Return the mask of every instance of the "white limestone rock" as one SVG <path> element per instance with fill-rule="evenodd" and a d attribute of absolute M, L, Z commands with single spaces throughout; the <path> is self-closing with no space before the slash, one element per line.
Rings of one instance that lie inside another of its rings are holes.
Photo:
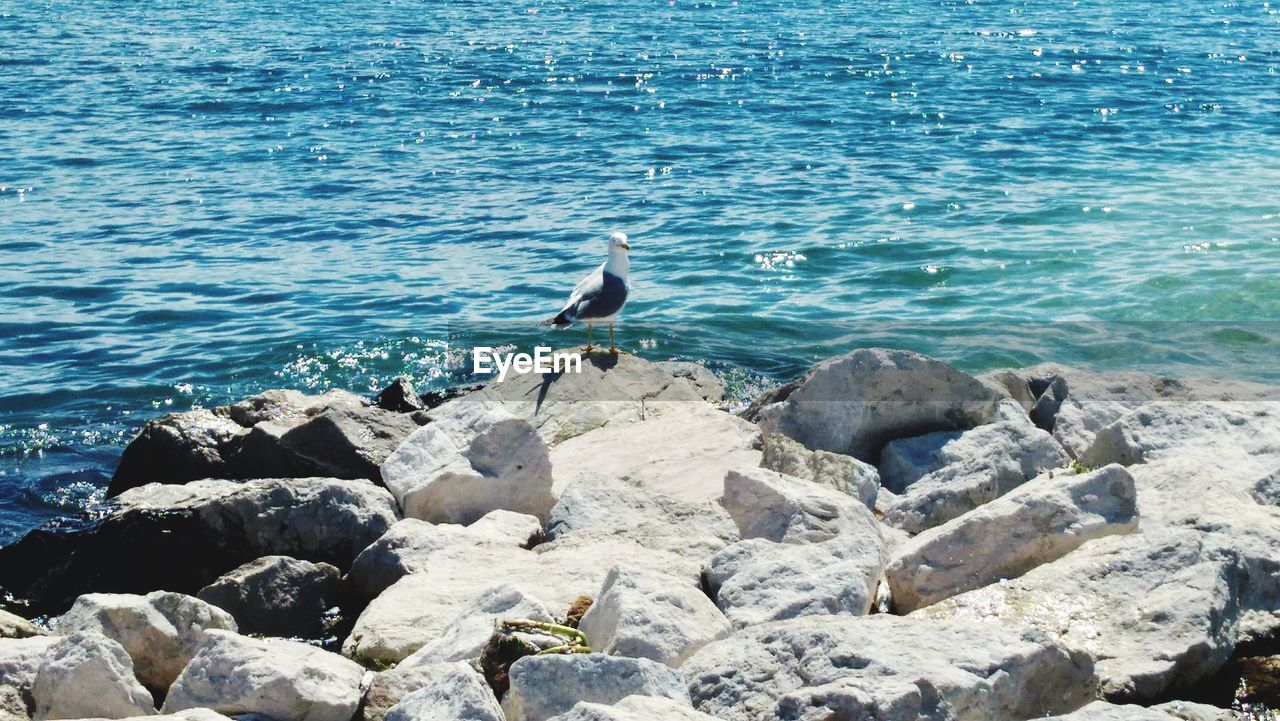
<path fill-rule="evenodd" d="M 1071 652 L 1041 632 L 994 625 L 932 622 L 922 619 L 878 615 L 866 617 L 807 617 L 749 627 L 704 647 L 683 665 L 695 708 L 724 721 L 755 721 L 772 717 L 810 721 L 837 718 L 872 718 L 884 721 L 987 721 L 1025 719 L 1074 709 L 1093 699 L 1095 682 L 1089 656 Z"/>
<path fill-rule="evenodd" d="M 855 498 L 874 510 L 880 487 L 880 477 L 876 467 L 852 457 L 827 451 L 810 451 L 798 442 L 780 434 L 771 434 L 763 441 L 761 467 L 830 487 Z"/>
<path fill-rule="evenodd" d="M 181 594 L 157 591 L 143 596 L 128 594 L 87 594 L 80 596 L 70 610 L 56 621 L 56 630 L 63 634 L 90 631 L 100 633 L 120 644 L 130 656 L 134 674 L 153 694 L 163 695 L 202 644 L 206 630 L 214 629 L 237 632 L 237 624 L 229 613 L 197 598 Z"/>
<path fill-rule="evenodd" d="M 506 721 L 498 702 L 482 676 L 467 663 L 443 663 L 415 669 L 422 674 L 425 685 L 407 695 L 396 705 L 387 711 L 384 717 L 385 721 Z"/>
<path fill-rule="evenodd" d="M 634 695 L 625 698 L 613 705 L 585 702 L 578 703 L 568 712 L 554 717 L 549 721 L 716 721 L 713 717 L 694 710 L 684 703 L 661 697 Z"/>
<path fill-rule="evenodd" d="M 36 721 L 48 719 L 105 718 L 113 719 L 153 715 L 155 711 L 152 695 L 135 679 L 132 660 L 120 644 L 98 633 L 86 631 L 80 631 L 58 639 L 44 655 L 31 688 L 32 718 Z"/>
<path fill-rule="evenodd" d="M 868 508 L 857 500 L 831 488 L 763 468 L 743 468 L 730 470 L 723 479 L 723 504 L 736 523 L 743 539 L 761 538 L 780 543 L 813 543 L 830 539 L 844 533 L 864 533 L 875 521 Z"/>
<path fill-rule="evenodd" d="M 21 694 L 29 693 L 41 664 L 48 652 L 61 639 L 51 636 L 33 636 L 19 639 L 0 638 L 0 686 L 12 687 Z"/>
<path fill-rule="evenodd" d="M 614 655 L 649 659 L 676 667 L 701 646 L 730 630 L 730 623 L 712 601 L 696 586 L 684 579 L 622 565 L 613 568 L 605 580 L 603 588 L 581 620 L 579 628 L 586 636 L 593 651 Z"/>
<path fill-rule="evenodd" d="M 655 696 L 669 699 L 685 705 L 689 705 L 689 694 L 684 677 L 678 672 L 654 661 L 593 654 L 542 655 L 527 656 L 516 661 L 509 670 L 510 688 L 501 702 L 507 721 L 543 721 L 569 711 L 580 702 L 613 704 L 633 695 Z"/>
<path fill-rule="evenodd" d="M 1058 559 L 1095 537 L 1133 532 L 1138 525 L 1134 479 L 1122 466 L 1112 465 L 1084 475 L 1043 475 L 998 499 L 949 522 L 921 533 L 896 550 L 885 571 L 896 611 L 904 614 L 954 595 L 1004 579 L 1016 577 L 1039 565 Z"/>
<path fill-rule="evenodd" d="M 30 621 L 22 617 L 0 609 L 0 639 L 8 639 L 25 638 L 34 636 L 43 635 L 43 631 Z"/>
<path fill-rule="evenodd" d="M 522 619 L 547 622 L 555 622 L 559 620 L 544 603 L 514 584 L 504 583 L 486 589 L 446 624 L 438 637 L 406 658 L 398 668 L 409 668 L 445 662 L 473 660 L 479 658 L 497 623 L 507 619 Z"/>
<path fill-rule="evenodd" d="M 255 714 L 279 721 L 350 721 L 359 706 L 364 669 L 349 660 L 306 644 L 279 639 L 254 639 L 223 631 L 209 631 L 205 642 L 171 688 L 164 704 L 165 714 L 203 706 L 226 715 Z"/>

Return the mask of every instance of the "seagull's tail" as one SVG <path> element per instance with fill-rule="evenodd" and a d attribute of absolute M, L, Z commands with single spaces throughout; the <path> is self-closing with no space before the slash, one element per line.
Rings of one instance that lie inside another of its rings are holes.
<path fill-rule="evenodd" d="M 563 311 L 553 318 L 542 321 L 540 325 L 548 327 L 552 327 L 558 329 L 563 329 L 568 327 L 573 323 L 573 318 L 568 315 L 566 311 Z"/>

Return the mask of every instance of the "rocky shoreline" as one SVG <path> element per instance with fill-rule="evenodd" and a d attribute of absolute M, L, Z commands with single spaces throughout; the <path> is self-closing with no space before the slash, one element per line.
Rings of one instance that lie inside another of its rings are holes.
<path fill-rule="evenodd" d="M 826 361 L 733 415 L 718 406 L 725 389 L 702 365 L 590 354 L 580 375 L 513 374 L 503 382 L 424 399 L 399 380 L 371 402 L 351 394 L 271 391 L 226 407 L 173 414 L 149 422 L 122 455 L 102 517 L 34 531 L 0 553 L 0 721 L 165 716 L 201 721 L 243 716 L 278 721 L 628 721 L 681 719 L 843 721 L 1274 719 L 1280 664 L 1280 388 L 1040 365 L 973 376 L 914 352 L 866 348 Z"/>

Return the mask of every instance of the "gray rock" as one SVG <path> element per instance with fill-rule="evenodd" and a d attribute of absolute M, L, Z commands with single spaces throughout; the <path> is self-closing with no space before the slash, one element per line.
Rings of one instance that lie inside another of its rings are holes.
<path fill-rule="evenodd" d="M 205 706 L 225 715 L 257 714 L 271 719 L 295 721 L 351 721 L 361 699 L 361 685 L 364 669 L 349 660 L 306 644 L 278 639 L 254 639 L 222 631 L 210 631 L 204 644 L 170 689 L 163 708 L 165 714 Z"/>
<path fill-rule="evenodd" d="M 494 695 L 478 672 L 465 663 L 444 663 L 415 670 L 425 675 L 425 685 L 407 695 L 384 715 L 385 721 L 506 721 Z"/>
<path fill-rule="evenodd" d="M 0 609 L 0 638 L 25 638 L 33 636 L 43 635 L 43 631 L 30 621 L 22 617 Z"/>
<path fill-rule="evenodd" d="M 179 483 L 206 478 L 323 477 L 378 479 L 377 465 L 418 425 L 411 417 L 368 406 L 368 402 L 344 391 L 332 391 L 321 396 L 307 396 L 295 391 L 272 390 L 229 406 L 170 414 L 147 423 L 125 451 L 108 489 L 109 497 L 151 482 Z"/>
<path fill-rule="evenodd" d="M 577 703 L 569 712 L 555 716 L 550 721 L 715 721 L 713 717 L 694 710 L 682 702 L 659 697 L 634 695 L 627 697 L 613 705 L 584 702 Z"/>
<path fill-rule="evenodd" d="M 695 400 L 647 403 L 644 419 L 627 423 L 612 423 L 562 441 L 552 449 L 550 457 L 555 473 L 557 492 L 574 483 L 619 480 L 653 493 L 694 502 L 711 501 L 721 496 L 724 474 L 733 467 L 759 466 L 759 429 L 754 424 Z M 654 448 L 662 448 L 662 453 L 653 453 Z"/>
<path fill-rule="evenodd" d="M 410 380 L 406 377 L 401 376 L 394 379 L 392 383 L 385 388 L 379 393 L 374 402 L 377 407 L 393 412 L 406 413 L 425 410 L 425 406 L 416 392 Z"/>
<path fill-rule="evenodd" d="M 1145 462 L 1161 455 L 1184 454 L 1192 447 L 1204 448 L 1229 443 L 1250 453 L 1280 455 L 1280 403 L 1233 403 L 1156 402 L 1143 405 L 1127 413 L 1097 431 L 1092 442 L 1080 455 L 1081 462 L 1087 465 L 1104 465 L 1111 462 L 1129 465 Z"/>
<path fill-rule="evenodd" d="M 29 721 L 30 717 L 27 705 L 20 692 L 12 686 L 0 685 L 0 721 Z"/>
<path fill-rule="evenodd" d="M 880 478 L 876 467 L 858 460 L 853 457 L 827 451 L 810 451 L 798 442 L 780 434 L 771 434 L 763 440 L 761 467 L 828 486 L 859 500 L 870 508 L 875 508 L 880 485 Z"/>
<path fill-rule="evenodd" d="M 536 518 L 519 514 L 495 515 L 503 512 L 492 512 L 471 526 L 452 524 L 434 524 L 418 519 L 403 519 L 395 524 L 357 556 L 346 579 L 347 587 L 360 598 L 372 599 L 407 574 L 426 570 L 431 556 L 443 549 L 458 545 L 492 546 L 496 548 L 512 548 L 526 545 L 542 527 Z"/>
<path fill-rule="evenodd" d="M 1191 704 L 1184 702 L 1175 702 L 1149 708 L 1137 705 L 1117 705 L 1102 701 L 1096 701 L 1071 713 L 1051 717 L 1044 721 L 1172 721 L 1179 718 L 1194 721 L 1226 721 L 1237 717 L 1229 711 L 1199 704 Z"/>
<path fill-rule="evenodd" d="M 743 539 L 760 538 L 781 543 L 810 543 L 824 541 L 845 533 L 862 533 L 875 521 L 869 509 L 857 500 L 831 488 L 763 468 L 742 468 L 728 471 L 723 482 L 724 493 L 723 504 L 736 523 Z"/>
<path fill-rule="evenodd" d="M 252 561 L 220 577 L 197 594 L 200 599 L 226 611 L 234 617 L 241 633 L 277 636 L 316 636 L 322 629 L 322 615 L 336 603 L 341 574 L 337 568 L 327 563 L 311 563 L 286 556 L 274 555 Z"/>
<path fill-rule="evenodd" d="M 654 661 L 593 654 L 569 654 L 565 655 L 538 655 L 521 658 L 510 668 L 510 687 L 502 702 L 507 721 L 542 721 L 569 711 L 580 702 L 613 704 L 633 695 L 664 697 L 688 705 L 689 696 L 684 677 L 678 672 Z"/>
<path fill-rule="evenodd" d="M 979 381 L 939 361 L 912 352 L 872 348 L 860 350 L 819 363 L 781 400 L 760 409 L 757 420 L 766 433 L 783 433 L 810 448 L 847 454 L 868 462 L 877 461 L 881 449 L 888 441 L 939 430 L 962 430 L 993 421 L 996 416 L 996 405 L 1003 396 Z"/>
<path fill-rule="evenodd" d="M 1037 566 L 1060 558 L 1093 538 L 1135 531 L 1138 525 L 1134 479 L 1122 466 L 1112 465 L 1084 475 L 1043 475 L 994 501 L 952 521 L 924 532 L 897 549 L 885 570 L 895 609 L 904 614 L 956 594 L 1020 575 Z"/>
<path fill-rule="evenodd" d="M 1151 707 L 1152 710 L 1160 711 L 1173 718 L 1188 721 L 1243 721 L 1243 714 L 1239 714 L 1230 710 L 1204 704 L 1181 701 L 1171 701 Z"/>
<path fill-rule="evenodd" d="M 97 632 L 120 644 L 131 658 L 133 674 L 156 696 L 162 696 L 190 660 L 204 639 L 205 631 L 212 629 L 237 631 L 237 624 L 230 614 L 199 599 L 182 594 L 157 591 L 143 596 L 128 594 L 87 594 L 80 597 L 69 611 L 57 620 L 56 626 L 58 633 Z"/>
<path fill-rule="evenodd" d="M 155 711 L 152 695 L 135 679 L 133 664 L 128 654 L 121 645 L 101 634 L 81 631 L 58 639 L 48 650 L 42 660 L 31 690 L 33 719 L 120 718 L 153 715 Z"/>
<path fill-rule="evenodd" d="M 546 444 L 531 423 L 501 408 L 491 408 L 465 399 L 446 405 L 456 410 L 415 431 L 387 458 L 381 469 L 382 480 L 396 497 L 406 516 L 438 523 L 471 523 L 493 510 L 504 509 L 545 518 L 553 504 L 551 465 Z"/>
<path fill-rule="evenodd" d="M 1214 535 L 1188 530 L 1145 529 L 1142 533 L 1096 539 L 1058 560 L 1033 569 L 1017 579 L 1003 581 L 941 601 L 911 615 L 955 621 L 975 618 L 1003 627 L 1033 627 L 1054 635 L 1066 646 L 1094 657 L 1100 681 L 1100 694 L 1114 702 L 1157 699 L 1169 689 L 1189 686 L 1215 673 L 1231 655 L 1238 636 L 1241 564 L 1239 551 Z"/>
<path fill-rule="evenodd" d="M 52 646 L 60 641 L 58 637 L 44 636 L 34 636 L 20 639 L 0 639 L 0 685 L 15 688 L 19 694 L 29 694 L 41 664 Z"/>
<path fill-rule="evenodd" d="M 618 566 L 611 570 L 600 593 L 582 619 L 579 626 L 594 651 L 614 655 L 649 659 L 676 667 L 701 646 L 730 630 L 729 622 L 712 601 L 696 586 L 682 579 L 626 566 Z"/>
<path fill-rule="evenodd" d="M 522 619 L 547 622 L 559 621 L 551 611 L 539 600 L 513 584 L 505 583 L 485 590 L 446 624 L 438 637 L 406 658 L 398 668 L 403 668 L 447 662 L 478 659 L 484 647 L 491 637 L 498 622 L 508 619 Z"/>
<path fill-rule="evenodd" d="M 646 548 L 680 554 L 699 562 L 740 537 L 736 524 L 718 501 L 675 498 L 649 490 L 636 481 L 602 477 L 598 479 L 577 479 L 564 488 L 548 519 L 547 536 L 552 541 L 572 536 L 574 540 L 586 537 L 607 537 L 633 540 Z"/>
<path fill-rule="evenodd" d="M 428 685 L 436 675 L 433 664 L 423 664 L 411 667 L 402 664 L 384 671 L 372 672 L 366 675 L 365 689 L 356 721 L 382 721 L 388 711 L 399 703 L 408 695 Z"/>
<path fill-rule="evenodd" d="M 889 443 L 883 455 L 881 478 L 887 488 L 899 494 L 885 510 L 883 522 L 914 534 L 947 522 L 999 497 L 1045 471 L 1065 466 L 1070 460 L 1059 444 L 1045 432 L 1033 426 L 1026 417 L 1006 418 L 960 433 L 938 433 Z"/>
<path fill-rule="evenodd" d="M 685 361 L 665 361 L 654 363 L 656 367 L 677 378 L 685 379 L 691 383 L 704 400 L 715 403 L 723 400 L 725 395 L 725 386 L 714 373 L 701 363 Z"/>
<path fill-rule="evenodd" d="M 682 665 L 696 709 L 725 721 L 754 721 L 768 717 L 803 720 L 872 718 L 888 721 L 979 721 L 1023 719 L 1075 709 L 1093 699 L 1095 679 L 1088 656 L 1070 652 L 1043 633 L 989 624 L 946 623 L 884 615 L 859 618 L 845 617 L 802 618 L 750 627 L 706 646 Z"/>
<path fill-rule="evenodd" d="M 392 497 L 384 490 L 363 482 L 324 478 L 299 478 L 295 479 L 267 479 L 242 482 L 207 480 L 178 485 L 153 484 L 131 490 L 116 499 L 121 512 L 191 513 L 211 533 L 226 540 L 227 546 L 241 544 L 256 557 L 280 554 L 347 567 L 359 552 L 383 534 L 398 518 Z"/>
<path fill-rule="evenodd" d="M 873 527 L 865 534 L 850 534 L 817 544 L 797 544 L 777 543 L 763 539 L 749 539 L 730 546 L 713 556 L 705 568 L 705 576 L 716 603 L 735 627 L 749 626 L 776 620 L 815 615 L 864 615 L 870 612 L 876 596 L 876 584 L 882 573 L 885 559 L 882 540 Z"/>

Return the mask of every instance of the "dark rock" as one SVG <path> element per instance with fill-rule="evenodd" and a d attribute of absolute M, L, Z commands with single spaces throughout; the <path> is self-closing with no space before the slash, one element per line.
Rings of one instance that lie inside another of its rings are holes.
<path fill-rule="evenodd" d="M 425 410 L 425 406 L 416 393 L 409 379 L 402 376 L 397 378 L 377 395 L 374 402 L 377 407 L 388 411 L 404 413 L 420 410 Z"/>
<path fill-rule="evenodd" d="M 318 637 L 323 629 L 323 613 L 335 604 L 341 575 L 337 568 L 327 563 L 314 563 L 277 555 L 264 557 L 248 563 L 222 576 L 199 592 L 197 597 L 230 613 L 235 619 L 241 633 L 288 637 Z"/>

